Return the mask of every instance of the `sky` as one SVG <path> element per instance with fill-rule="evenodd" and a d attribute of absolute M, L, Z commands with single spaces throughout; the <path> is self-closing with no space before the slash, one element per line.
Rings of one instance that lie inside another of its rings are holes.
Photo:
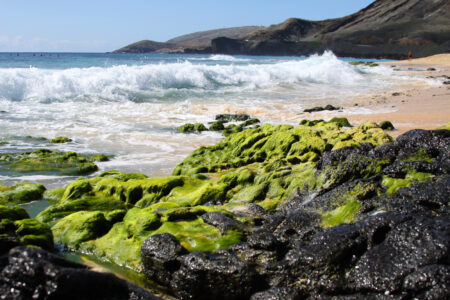
<path fill-rule="evenodd" d="M 203 0 L 168 0 L 164 1 L 142 0 L 79 0 L 75 1 L 57 0 L 0 0 L 0 52 L 106 52 L 115 50 L 128 44 L 147 39 L 161 42 L 182 35 L 200 31 L 221 28 L 253 25 L 264 26 L 280 23 L 291 17 L 315 20 L 341 17 L 355 12 L 369 5 L 373 0 L 250 0 L 229 0 L 225 1 Z"/>

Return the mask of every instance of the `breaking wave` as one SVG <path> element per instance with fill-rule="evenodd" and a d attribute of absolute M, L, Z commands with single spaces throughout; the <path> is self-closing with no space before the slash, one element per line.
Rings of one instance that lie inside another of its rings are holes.
<path fill-rule="evenodd" d="M 19 101 L 26 99 L 63 99 L 79 97 L 91 97 L 110 100 L 130 100 L 130 95 L 140 95 L 144 98 L 153 97 L 158 93 L 195 91 L 201 98 L 202 94 L 220 91 L 232 91 L 236 92 L 244 90 L 265 89 L 286 85 L 297 87 L 310 83 L 350 86 L 367 80 L 361 71 L 342 61 L 330 52 L 326 52 L 322 55 L 315 55 L 303 60 L 297 60 L 279 61 L 275 63 L 259 63 L 251 60 L 246 63 L 235 64 L 228 56 L 213 56 L 214 59 L 224 61 L 229 60 L 228 64 L 202 63 L 194 62 L 189 60 L 173 63 L 137 65 L 120 65 L 109 67 L 74 68 L 59 70 L 35 68 L 0 68 L 0 99 L 4 100 Z"/>

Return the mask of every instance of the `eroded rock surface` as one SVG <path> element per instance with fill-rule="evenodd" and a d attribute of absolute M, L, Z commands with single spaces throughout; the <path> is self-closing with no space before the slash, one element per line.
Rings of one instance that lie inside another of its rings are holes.
<path fill-rule="evenodd" d="M 11 250 L 8 255 L 1 258 L 0 265 L 1 270 L 0 275 L 0 294 L 2 299 L 99 299 L 118 300 L 131 299 L 135 300 L 154 299 L 159 299 L 146 291 L 123 280 L 109 273 L 102 273 L 90 271 L 86 266 L 68 261 L 54 254 L 36 248 L 16 247 Z"/>

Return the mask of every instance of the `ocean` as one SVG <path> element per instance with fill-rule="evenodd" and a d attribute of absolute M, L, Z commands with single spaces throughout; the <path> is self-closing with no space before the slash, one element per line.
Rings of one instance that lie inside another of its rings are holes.
<path fill-rule="evenodd" d="M 381 91 L 393 90 L 407 83 L 409 79 L 398 75 L 388 66 L 371 67 L 363 65 L 354 66 L 348 63 L 351 59 L 340 59 L 330 52 L 309 57 L 262 57 L 215 55 L 123 54 L 103 53 L 0 53 L 0 140 L 9 142 L 0 146 L 0 153 L 28 151 L 41 148 L 90 154 L 103 153 L 111 156 L 110 161 L 98 163 L 99 171 L 91 176 L 107 170 L 116 170 L 128 172 L 141 172 L 151 176 L 169 175 L 174 167 L 195 148 L 204 145 L 212 145 L 222 138 L 221 133 L 211 132 L 185 135 L 177 132 L 176 127 L 188 122 L 198 122 L 207 123 L 213 121 L 216 114 L 225 113 L 246 113 L 266 123 L 298 124 L 303 110 L 314 106 L 330 104 L 344 107 L 344 113 L 373 113 L 370 109 L 354 105 L 355 101 Z M 71 176 L 12 174 L 2 172 L 0 176 L 0 184 L 11 184 L 18 181 L 40 182 L 49 188 L 61 187 L 76 178 Z M 38 137 L 52 138 L 57 136 L 66 136 L 74 140 L 69 144 L 50 144 Z"/>

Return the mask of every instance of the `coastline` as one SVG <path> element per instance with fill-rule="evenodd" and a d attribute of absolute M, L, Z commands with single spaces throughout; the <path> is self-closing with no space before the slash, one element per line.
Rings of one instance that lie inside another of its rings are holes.
<path fill-rule="evenodd" d="M 440 250 L 444 244 L 449 250 L 450 240 L 445 234 L 450 227 L 448 220 L 449 168 L 448 154 L 449 130 L 434 130 L 408 133 L 395 141 L 388 135 L 397 136 L 411 126 L 418 128 L 429 126 L 433 129 L 448 123 L 448 86 L 427 86 L 422 79 L 394 91 L 386 89 L 383 94 L 349 97 L 343 110 L 331 113 L 295 114 L 296 118 L 316 119 L 337 116 L 347 116 L 355 127 L 351 128 L 346 119 L 323 121 L 303 121 L 299 126 L 263 124 L 259 127 L 240 124 L 223 130 L 226 137 L 213 146 L 198 148 L 177 165 L 171 177 L 149 177 L 140 173 L 104 172 L 95 177 L 81 177 L 62 189 L 48 190 L 38 185 L 41 198 L 51 200 L 51 205 L 36 216 L 30 217 L 22 207 L 2 207 L 11 226 L 26 226 L 8 233 L 19 244 L 42 246 L 46 250 L 63 249 L 95 258 L 84 262 L 98 281 L 106 270 L 144 288 L 146 284 L 119 269 L 131 269 L 156 284 L 156 295 L 164 297 L 166 292 L 173 297 L 203 299 L 205 294 L 218 298 L 264 299 L 275 293 L 307 297 L 362 295 L 404 295 L 420 298 L 426 292 L 436 299 L 447 292 L 444 280 L 434 273 L 430 274 L 440 287 L 424 290 L 402 285 L 409 277 L 392 275 L 392 260 L 397 261 L 402 274 L 410 274 L 412 267 L 419 281 L 423 279 L 421 268 L 448 268 L 443 262 L 446 252 Z M 439 76 L 447 74 L 448 66 L 431 71 L 426 64 L 418 68 L 408 64 L 398 69 L 411 79 L 415 76 Z M 399 130 L 385 132 L 380 125 L 365 121 L 391 120 Z M 41 254 L 28 249 L 15 248 L 8 255 L 37 257 Z M 2 188 L 8 195 L 21 192 L 20 186 Z M 138 288 L 127 282 L 122 291 L 130 295 Z M 24 272 L 11 258 L 9 267 Z M 191 131 L 200 131 L 202 124 L 196 123 Z M 57 269 L 60 262 L 47 258 Z M 45 274 L 43 280 L 59 282 Z M 358 106 L 352 111 L 352 101 L 357 101 Z M 400 246 L 391 243 L 398 240 L 402 241 Z M 63 291 L 66 284 L 57 288 Z"/>
<path fill-rule="evenodd" d="M 381 91 L 377 94 L 364 96 L 355 100 L 358 106 L 373 111 L 373 113 L 349 113 L 344 110 L 343 112 L 323 112 L 308 114 L 301 114 L 302 117 L 310 119 L 332 118 L 334 116 L 345 117 L 354 125 L 359 125 L 368 121 L 373 121 L 379 123 L 386 120 L 392 121 L 396 129 L 388 133 L 395 138 L 409 130 L 416 129 L 434 129 L 450 122 L 450 85 L 442 82 L 449 81 L 448 76 L 450 76 L 450 54 L 441 54 L 423 58 L 399 61 L 380 62 L 380 64 L 394 68 L 400 75 L 413 77 L 429 77 L 429 79 L 435 81 L 436 85 L 412 82 L 405 86 L 394 91 Z"/>

